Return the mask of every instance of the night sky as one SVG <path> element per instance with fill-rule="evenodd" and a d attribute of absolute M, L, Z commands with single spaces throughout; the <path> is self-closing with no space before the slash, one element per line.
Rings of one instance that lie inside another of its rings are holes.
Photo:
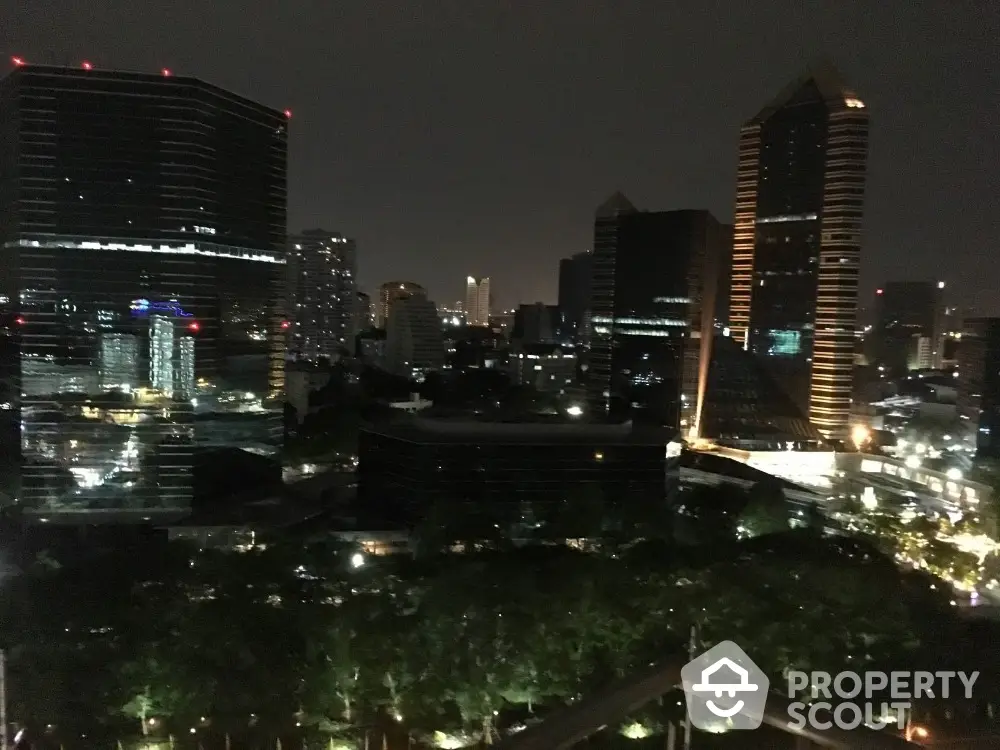
<path fill-rule="evenodd" d="M 983 0 L 762 0 L 758 2 L 663 0 L 539 0 L 535 2 L 339 0 L 5 0 L 0 15 L 0 49 L 33 62 L 77 64 L 86 58 L 99 67 L 157 71 L 166 66 L 180 74 L 197 76 L 279 108 L 292 108 L 289 190 L 289 230 L 318 226 L 345 232 L 358 240 L 363 289 L 392 278 L 418 281 L 441 304 L 461 298 L 466 274 L 491 275 L 497 304 L 555 299 L 558 259 L 591 245 L 593 209 L 617 188 L 642 209 L 708 208 L 721 220 L 732 221 L 739 126 L 819 54 L 831 58 L 870 109 L 871 136 L 863 266 L 864 301 L 886 279 L 946 279 L 951 303 L 1000 314 L 1000 42 L 1000 3 Z"/>

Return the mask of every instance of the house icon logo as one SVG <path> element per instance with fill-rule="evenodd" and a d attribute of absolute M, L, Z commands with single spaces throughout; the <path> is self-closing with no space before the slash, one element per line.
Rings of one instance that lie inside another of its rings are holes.
<path fill-rule="evenodd" d="M 736 643 L 724 641 L 692 660 L 681 670 L 688 715 L 693 726 L 706 731 L 716 732 L 732 729 L 757 729 L 763 721 L 769 682 L 766 676 Z"/>

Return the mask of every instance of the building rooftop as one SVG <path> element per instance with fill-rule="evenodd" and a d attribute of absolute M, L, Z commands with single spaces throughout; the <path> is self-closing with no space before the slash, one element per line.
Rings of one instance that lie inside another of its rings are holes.
<path fill-rule="evenodd" d="M 366 427 L 365 431 L 415 443 L 456 443 L 525 444 L 546 445 L 557 444 L 570 445 L 617 444 L 648 445 L 665 445 L 676 438 L 676 433 L 666 429 L 635 426 L 631 423 L 614 424 L 478 421 L 467 418 L 446 418 L 430 419 L 417 417 L 398 420 L 386 425 Z"/>
<path fill-rule="evenodd" d="M 860 102 L 856 93 L 846 85 L 841 74 L 829 60 L 820 59 L 813 62 L 800 76 L 790 83 L 753 118 L 746 124 L 758 124 L 768 119 L 778 110 L 792 103 L 801 92 L 811 85 L 815 86 L 822 100 L 839 108 L 858 106 L 846 102 Z"/>

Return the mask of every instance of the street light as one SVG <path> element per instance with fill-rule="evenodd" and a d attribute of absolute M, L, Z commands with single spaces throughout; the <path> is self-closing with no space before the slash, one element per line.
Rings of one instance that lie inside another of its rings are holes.
<path fill-rule="evenodd" d="M 351 558 L 351 566 L 356 569 L 361 568 L 365 564 L 365 560 L 364 556 L 360 553 L 354 553 Z"/>
<path fill-rule="evenodd" d="M 852 428 L 851 438 L 857 449 L 859 449 L 871 439 L 871 432 L 866 426 L 858 424 Z"/>

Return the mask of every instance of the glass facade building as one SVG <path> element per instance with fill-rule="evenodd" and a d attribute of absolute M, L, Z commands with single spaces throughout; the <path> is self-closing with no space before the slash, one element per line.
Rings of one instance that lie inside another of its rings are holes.
<path fill-rule="evenodd" d="M 19 482 L 4 497 L 42 515 L 95 519 L 122 514 L 177 513 L 191 506 L 194 451 L 228 442 L 224 432 L 199 427 L 236 416 L 254 424 L 253 439 L 231 442 L 264 454 L 280 448 L 284 368 L 284 312 L 282 300 L 285 237 L 287 116 L 193 78 L 27 66 L 0 80 L 0 299 L 3 303 L 2 398 L 15 429 L 5 432 L 6 448 L 20 452 Z"/>
<path fill-rule="evenodd" d="M 837 72 L 822 63 L 791 84 L 741 130 L 736 203 L 729 322 L 733 337 L 758 356 L 766 357 L 777 378 L 826 439 L 846 439 L 852 394 L 862 221 L 867 158 L 868 116 L 863 102 L 842 83 Z"/>
<path fill-rule="evenodd" d="M 699 346 L 693 334 L 700 335 L 702 304 L 707 269 L 729 235 L 708 211 L 691 210 L 660 212 L 637 211 L 622 194 L 616 194 L 597 209 L 592 269 L 589 365 L 586 373 L 588 412 L 594 418 L 627 419 L 679 429 L 682 421 L 682 394 L 686 382 L 696 382 Z M 714 277 L 709 287 L 714 290 Z"/>

